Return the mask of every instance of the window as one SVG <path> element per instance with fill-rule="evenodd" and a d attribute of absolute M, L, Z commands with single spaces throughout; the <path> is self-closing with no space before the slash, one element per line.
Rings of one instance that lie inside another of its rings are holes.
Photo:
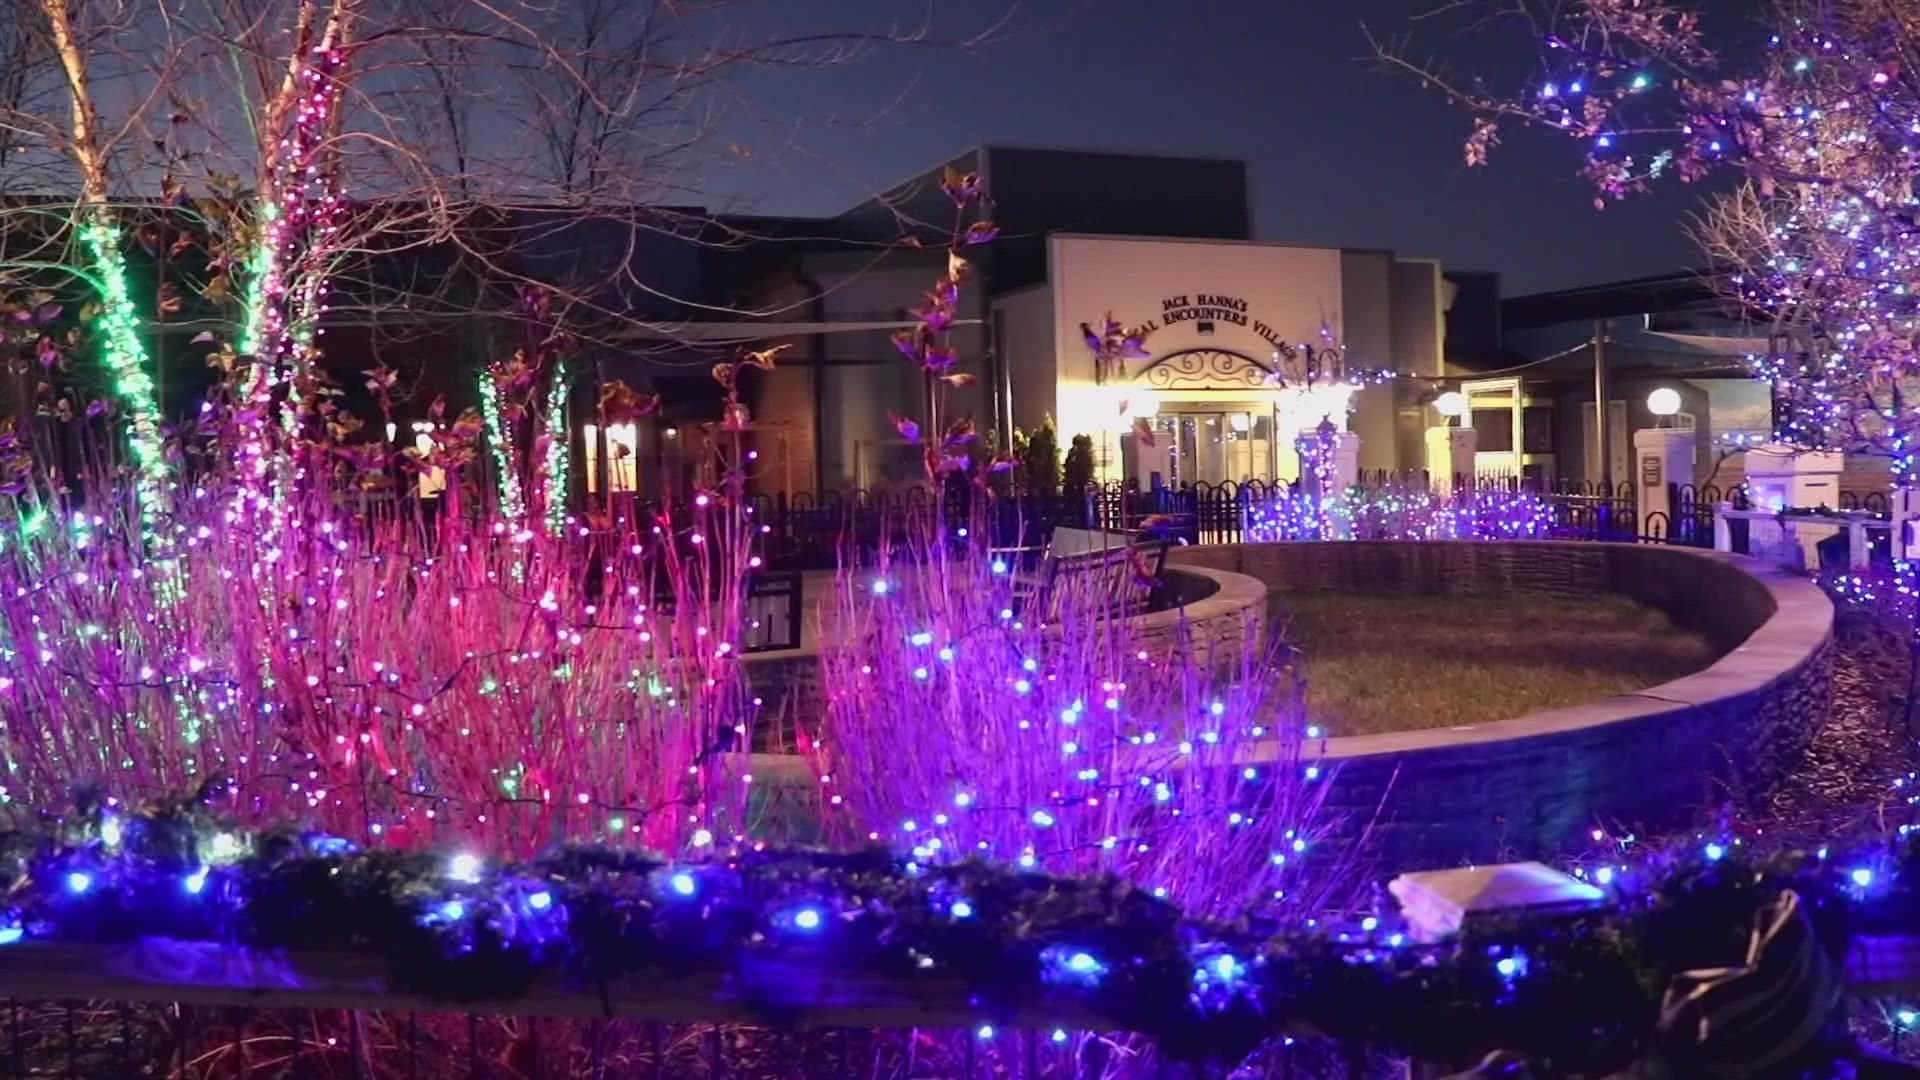
<path fill-rule="evenodd" d="M 1504 408 L 1474 409 L 1472 413 L 1472 427 L 1476 434 L 1476 447 L 1479 452 L 1512 452 L 1512 414 L 1510 408 Z"/>
<path fill-rule="evenodd" d="M 636 424 L 628 422 L 608 425 L 605 431 L 605 442 L 608 455 L 607 469 L 608 487 L 612 493 L 637 493 L 637 468 L 638 430 Z M 586 482 L 588 494 L 598 494 L 600 481 L 599 455 L 601 448 L 601 430 L 598 425 L 588 424 L 583 429 L 586 453 Z"/>

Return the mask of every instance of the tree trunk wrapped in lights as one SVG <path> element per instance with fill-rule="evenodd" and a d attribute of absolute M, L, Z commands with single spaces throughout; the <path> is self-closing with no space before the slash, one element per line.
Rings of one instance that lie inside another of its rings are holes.
<path fill-rule="evenodd" d="M 155 537 L 154 517 L 170 508 L 170 483 L 160 429 L 160 413 L 147 350 L 140 334 L 140 317 L 130 295 L 122 246 L 123 238 L 112 208 L 107 169 L 83 46 L 78 39 L 68 0 L 42 0 L 42 7 L 70 96 L 71 130 L 70 150 L 81 179 L 81 203 L 77 223 L 102 312 L 96 324 L 106 365 L 113 375 L 113 388 L 129 416 L 131 450 L 142 517 L 150 537 Z"/>

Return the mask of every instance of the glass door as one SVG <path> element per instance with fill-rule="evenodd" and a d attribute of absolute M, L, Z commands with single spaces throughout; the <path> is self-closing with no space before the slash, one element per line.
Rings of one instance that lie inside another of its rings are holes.
<path fill-rule="evenodd" d="M 1274 479 L 1274 420 L 1271 410 L 1224 408 L 1161 412 L 1153 422 L 1156 433 L 1168 447 L 1172 477 L 1175 484 L 1217 484 L 1255 480 L 1270 482 Z"/>

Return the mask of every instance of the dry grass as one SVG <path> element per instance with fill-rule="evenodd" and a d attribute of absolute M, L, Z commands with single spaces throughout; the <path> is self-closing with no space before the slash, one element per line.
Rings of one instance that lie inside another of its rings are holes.
<path fill-rule="evenodd" d="M 1285 598 L 1291 622 L 1286 638 L 1304 652 L 1309 715 L 1331 734 L 1354 734 L 1478 724 L 1515 717 L 1534 710 L 1575 705 L 1658 684 L 1710 665 L 1719 654 L 1704 637 L 1675 626 L 1665 614 L 1618 597 L 1569 600 L 1540 596 L 1477 598 L 1303 593 Z"/>

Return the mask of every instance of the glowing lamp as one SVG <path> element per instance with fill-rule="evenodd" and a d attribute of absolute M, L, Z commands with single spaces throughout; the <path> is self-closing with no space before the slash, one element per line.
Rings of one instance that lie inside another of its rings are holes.
<path fill-rule="evenodd" d="M 480 876 L 481 860 L 475 855 L 467 853 L 453 855 L 447 866 L 447 876 L 455 880 L 469 883 L 476 882 Z"/>
<path fill-rule="evenodd" d="M 1456 418 L 1466 415 L 1468 411 L 1468 401 L 1465 395 L 1458 391 L 1449 391 L 1439 395 L 1432 404 L 1435 410 L 1445 417 Z"/>
<path fill-rule="evenodd" d="M 1666 417 L 1674 415 L 1680 411 L 1682 401 L 1679 392 L 1669 387 L 1660 387 L 1649 393 L 1647 400 L 1647 409 L 1655 416 Z"/>

